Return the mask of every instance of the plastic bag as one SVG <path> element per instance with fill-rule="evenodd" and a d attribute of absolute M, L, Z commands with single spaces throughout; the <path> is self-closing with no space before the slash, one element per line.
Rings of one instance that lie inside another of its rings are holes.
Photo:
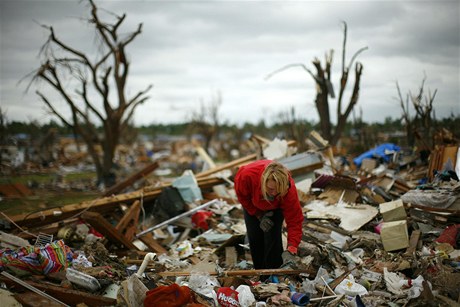
<path fill-rule="evenodd" d="M 240 304 L 241 307 L 246 307 L 250 306 L 254 303 L 256 302 L 254 295 L 250 289 L 251 288 L 247 285 L 239 285 L 236 290 L 238 293 L 238 300 Z"/>

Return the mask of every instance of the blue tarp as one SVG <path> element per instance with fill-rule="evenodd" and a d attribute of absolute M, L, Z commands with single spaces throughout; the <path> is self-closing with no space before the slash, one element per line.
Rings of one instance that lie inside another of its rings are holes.
<path fill-rule="evenodd" d="M 382 158 L 385 162 L 389 162 L 393 153 L 398 152 L 402 149 L 398 146 L 394 144 L 390 143 L 384 143 L 362 154 L 354 159 L 353 160 L 354 163 L 359 167 L 361 166 L 363 159 L 370 158 Z"/>

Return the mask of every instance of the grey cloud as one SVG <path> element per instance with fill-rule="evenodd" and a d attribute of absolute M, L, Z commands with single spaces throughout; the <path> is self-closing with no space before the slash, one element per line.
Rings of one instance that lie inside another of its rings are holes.
<path fill-rule="evenodd" d="M 289 69 L 266 82 L 263 77 L 274 70 L 291 63 L 302 63 L 314 71 L 311 61 L 317 56 L 324 63 L 324 53 L 331 48 L 335 49 L 333 68 L 334 85 L 338 85 L 342 43 L 342 19 L 348 22 L 347 63 L 355 51 L 366 45 L 370 48 L 357 58 L 364 64 L 360 105 L 369 120 L 375 120 L 375 112 L 368 111 L 375 107 L 382 111 L 378 114 L 392 115 L 396 109 L 394 81 L 399 80 L 406 90 L 416 89 L 426 70 L 428 77 L 427 86 L 439 89 L 439 112 L 446 114 L 457 106 L 459 94 L 460 41 L 459 1 L 171 1 L 97 1 L 102 15 L 106 10 L 118 14 L 127 13 L 124 33 L 135 30 L 139 23 L 143 23 L 143 32 L 127 50 L 132 61 L 129 92 L 136 92 L 149 84 L 155 85 L 150 93 L 152 98 L 137 111 L 136 122 L 147 124 L 151 121 L 171 120 L 183 116 L 182 112 L 172 110 L 170 106 L 190 110 L 201 97 L 206 101 L 211 96 L 210 90 L 222 89 L 226 120 L 237 121 L 243 119 L 258 120 L 264 111 L 274 114 L 293 105 L 300 109 L 305 108 L 301 113 L 313 119 L 317 116 L 312 104 L 315 96 L 313 79 L 300 68 Z M 37 24 L 54 25 L 57 34 L 65 41 L 78 43 L 78 47 L 95 56 L 93 34 L 80 18 L 90 15 L 84 1 L 3 1 L 1 5 L 1 77 L 2 105 L 39 103 L 34 95 L 25 96 L 13 83 L 39 65 L 37 53 L 49 34 Z M 236 111 L 243 107 L 251 110 L 252 117 L 246 118 Z M 14 118 L 21 116 L 24 110 L 9 107 Z"/>

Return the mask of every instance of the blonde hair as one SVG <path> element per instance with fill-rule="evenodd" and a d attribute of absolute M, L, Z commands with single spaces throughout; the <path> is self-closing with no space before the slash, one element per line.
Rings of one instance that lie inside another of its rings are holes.
<path fill-rule="evenodd" d="M 278 197 L 282 197 L 286 195 L 288 191 L 290 185 L 289 178 L 289 171 L 281 164 L 277 162 L 272 162 L 267 165 L 261 176 L 261 184 L 262 194 L 265 200 L 269 200 L 269 196 L 267 193 L 266 184 L 269 179 L 276 181 L 276 189 L 278 194 Z"/>

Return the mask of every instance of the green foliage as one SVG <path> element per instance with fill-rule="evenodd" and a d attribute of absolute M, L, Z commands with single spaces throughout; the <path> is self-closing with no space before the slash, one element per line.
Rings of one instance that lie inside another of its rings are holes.
<path fill-rule="evenodd" d="M 271 139 L 278 137 L 290 139 L 302 138 L 307 137 L 308 133 L 313 130 L 319 131 L 318 124 L 303 120 L 297 120 L 293 123 L 292 121 L 282 120 L 274 123 L 269 127 L 263 119 L 256 124 L 245 123 L 239 126 L 234 124 L 224 123 L 219 128 L 219 136 L 232 136 L 235 141 L 243 141 L 245 137 L 251 134 L 256 134 Z M 399 144 L 406 141 L 400 135 L 404 130 L 403 121 L 398 118 L 386 117 L 383 122 L 367 123 L 359 119 L 352 122 L 347 122 L 344 130 L 343 137 L 348 138 L 352 138 L 364 148 L 369 148 L 377 144 L 382 141 L 379 137 L 383 132 L 391 137 L 385 141 Z M 140 135 L 146 136 L 152 138 L 163 135 L 178 136 L 185 136 L 190 137 L 190 123 L 186 122 L 180 123 L 144 125 L 139 127 L 134 127 L 131 136 Z M 7 134 L 12 135 L 23 133 L 27 134 L 33 138 L 43 135 L 52 128 L 57 130 L 59 135 L 65 135 L 71 133 L 67 128 L 59 125 L 58 123 L 51 121 L 47 124 L 40 126 L 37 122 L 24 123 L 15 121 L 6 125 L 6 130 Z M 460 116 L 454 116 L 453 113 L 450 117 L 439 120 L 433 122 L 433 127 L 444 128 L 452 132 L 456 138 L 460 138 Z M 133 142 L 133 136 L 129 139 Z"/>
<path fill-rule="evenodd" d="M 6 176 L 1 176 L 0 179 L 0 184 L 10 184 L 19 183 L 27 186 L 29 183 L 33 182 L 39 184 L 45 184 L 50 183 L 55 176 L 56 175 L 46 174 L 28 174 L 24 175 Z"/>
<path fill-rule="evenodd" d="M 100 197 L 100 193 L 97 191 L 63 191 L 59 193 L 43 191 L 37 191 L 31 196 L 22 197 L 18 198 L 4 199 L 0 202 L 0 211 L 8 215 L 14 215 L 27 213 L 31 213 L 47 209 L 58 208 L 70 204 L 76 204 L 85 201 L 89 201 Z"/>
<path fill-rule="evenodd" d="M 95 199 L 100 197 L 100 192 L 95 189 L 86 191 L 76 190 L 66 190 L 62 189 L 58 191 L 54 189 L 49 189 L 58 178 L 57 174 L 51 173 L 41 173 L 36 174 L 0 175 L 0 184 L 13 184 L 18 183 L 27 186 L 31 185 L 35 186 L 32 195 L 2 199 L 0 203 L 0 211 L 6 214 L 11 215 L 21 214 L 25 212 L 33 212 L 45 209 L 56 208 L 69 204 L 74 204 L 89 200 Z M 68 182 L 71 187 L 73 182 L 96 182 L 96 172 L 77 172 L 66 174 L 58 180 Z"/>
<path fill-rule="evenodd" d="M 45 134 L 52 128 L 56 130 L 60 135 L 65 135 L 73 132 L 67 127 L 59 125 L 56 121 L 50 120 L 50 122 L 46 124 L 41 125 L 38 123 L 33 121 L 28 123 L 13 121 L 7 124 L 6 128 L 9 134 L 9 135 L 26 134 L 34 136 L 35 135 Z"/>
<path fill-rule="evenodd" d="M 138 128 L 139 134 L 148 135 L 152 136 L 153 137 L 160 135 L 183 135 L 186 133 L 189 123 L 173 123 L 168 125 L 162 124 L 153 124 L 146 126 L 145 125 Z"/>
<path fill-rule="evenodd" d="M 451 114 L 450 117 L 442 119 L 438 121 L 437 122 L 438 127 L 441 127 L 446 129 L 452 132 L 458 138 L 460 138 L 460 116 L 454 116 L 454 114 Z"/>
<path fill-rule="evenodd" d="M 57 176 L 55 173 L 32 173 L 34 174 L 29 174 L 7 175 L 9 176 L 1 175 L 0 178 L 0 184 L 10 184 L 19 183 L 27 186 L 27 185 L 31 184 L 42 185 L 50 184 L 56 180 Z M 96 176 L 96 173 L 92 171 L 88 171 L 84 172 L 75 172 L 66 174 L 60 179 L 67 182 L 82 181 L 88 181 L 95 180 Z"/>

